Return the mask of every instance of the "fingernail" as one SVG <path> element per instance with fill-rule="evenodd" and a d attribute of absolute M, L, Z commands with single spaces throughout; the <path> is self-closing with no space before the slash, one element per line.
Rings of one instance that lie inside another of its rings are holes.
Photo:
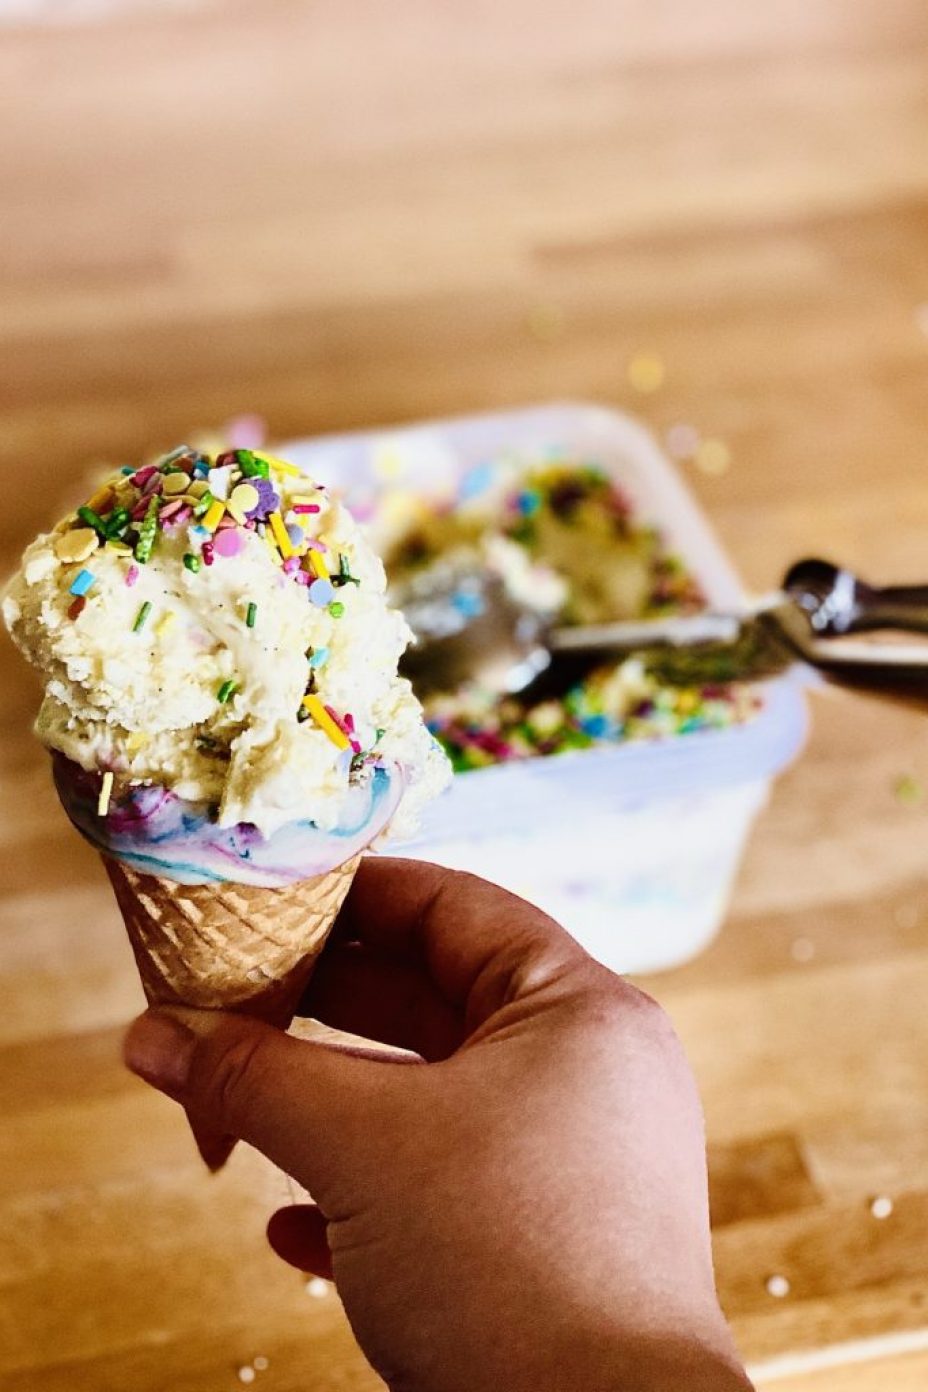
<path fill-rule="evenodd" d="M 172 1096 L 181 1097 L 186 1085 L 196 1041 L 195 1035 L 183 1024 L 172 1016 L 160 1011 L 148 1011 L 130 1026 L 124 1045 L 124 1059 L 127 1067 L 150 1084 Z"/>

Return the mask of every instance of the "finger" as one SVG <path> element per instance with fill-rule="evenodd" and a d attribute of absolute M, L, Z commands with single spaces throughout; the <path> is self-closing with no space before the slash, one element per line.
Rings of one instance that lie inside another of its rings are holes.
<path fill-rule="evenodd" d="M 447 1058 L 459 1047 L 465 1034 L 462 1013 L 446 1001 L 420 965 L 361 943 L 332 943 L 319 961 L 309 987 L 300 1004 L 299 1011 L 334 1028 L 412 1052 L 429 1061 Z"/>
<path fill-rule="evenodd" d="M 268 1241 L 277 1256 L 298 1269 L 329 1280 L 333 1280 L 332 1259 L 327 1240 L 327 1223 L 317 1205 L 293 1205 L 277 1211 L 271 1216 L 267 1228 Z"/>
<path fill-rule="evenodd" d="M 592 961 L 563 929 L 538 909 L 501 888 L 476 877 L 423 862 L 378 856 L 363 859 L 338 921 L 338 941 L 355 941 L 422 963 L 443 997 L 464 1011 L 469 1027 L 512 996 L 528 993 L 568 970 L 584 970 Z"/>
<path fill-rule="evenodd" d="M 366 1054 L 327 1042 L 298 1040 L 263 1022 L 241 1015 L 170 1007 L 149 1010 L 130 1027 L 124 1046 L 126 1064 L 137 1074 L 182 1104 L 200 1131 L 247 1140 L 317 1196 L 334 1219 L 341 1214 L 325 1200 L 342 1169 L 352 1168 L 356 1178 L 371 1160 L 370 1136 L 375 1127 L 386 1145 L 411 1125 L 404 1099 L 417 1068 L 386 1054 Z"/>

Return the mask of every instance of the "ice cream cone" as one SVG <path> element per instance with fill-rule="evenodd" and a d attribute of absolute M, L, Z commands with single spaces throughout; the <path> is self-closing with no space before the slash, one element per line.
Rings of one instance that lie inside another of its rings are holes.
<path fill-rule="evenodd" d="M 325 874 L 276 889 L 229 883 L 182 885 L 163 877 L 144 874 L 104 855 L 103 860 L 128 932 L 145 993 L 150 1004 L 180 1004 L 194 1007 L 238 1010 L 283 1027 L 288 1026 L 359 864 L 360 855 Z"/>
<path fill-rule="evenodd" d="M 149 1005 L 170 1004 L 244 1012 L 282 1028 L 289 1026 L 362 858 L 358 855 L 330 872 L 278 889 L 226 883 L 185 886 L 163 877 L 143 874 L 109 857 L 102 857 L 124 921 Z M 234 1138 L 218 1135 L 194 1116 L 187 1117 L 203 1159 L 214 1172 L 222 1167 L 235 1145 Z"/>

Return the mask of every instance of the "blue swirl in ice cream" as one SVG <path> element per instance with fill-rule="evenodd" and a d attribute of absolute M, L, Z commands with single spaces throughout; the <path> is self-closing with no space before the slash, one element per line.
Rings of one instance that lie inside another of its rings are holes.
<path fill-rule="evenodd" d="M 104 817 L 99 814 L 101 779 L 58 754 L 52 760 L 58 795 L 72 823 L 98 851 L 143 873 L 165 877 L 181 884 L 236 883 L 278 888 L 331 871 L 363 850 L 386 828 L 402 797 L 405 782 L 400 768 L 383 766 L 372 769 L 365 781 L 351 787 L 337 827 L 323 830 L 307 819 L 288 822 L 267 838 L 251 823 L 220 827 L 212 804 L 185 800 L 161 785 L 127 785 L 114 793 Z"/>

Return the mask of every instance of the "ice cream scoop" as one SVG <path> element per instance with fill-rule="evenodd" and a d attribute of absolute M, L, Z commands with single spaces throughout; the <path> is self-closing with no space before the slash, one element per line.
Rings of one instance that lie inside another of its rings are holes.
<path fill-rule="evenodd" d="M 806 560 L 792 566 L 779 590 L 736 613 L 709 613 L 558 628 L 544 612 L 514 597 L 501 578 L 493 572 L 441 567 L 419 573 L 403 604 L 418 641 L 403 662 L 419 692 L 450 690 L 464 679 L 498 693 L 530 693 L 535 700 L 556 694 L 576 682 L 593 665 L 635 654 L 665 683 L 690 685 L 698 682 L 752 680 L 774 676 L 801 662 L 836 684 L 917 700 L 928 700 L 928 644 L 892 645 L 838 641 L 847 635 L 895 629 L 928 635 L 928 588 L 920 586 L 879 589 L 867 585 L 847 571 L 820 560 Z"/>

